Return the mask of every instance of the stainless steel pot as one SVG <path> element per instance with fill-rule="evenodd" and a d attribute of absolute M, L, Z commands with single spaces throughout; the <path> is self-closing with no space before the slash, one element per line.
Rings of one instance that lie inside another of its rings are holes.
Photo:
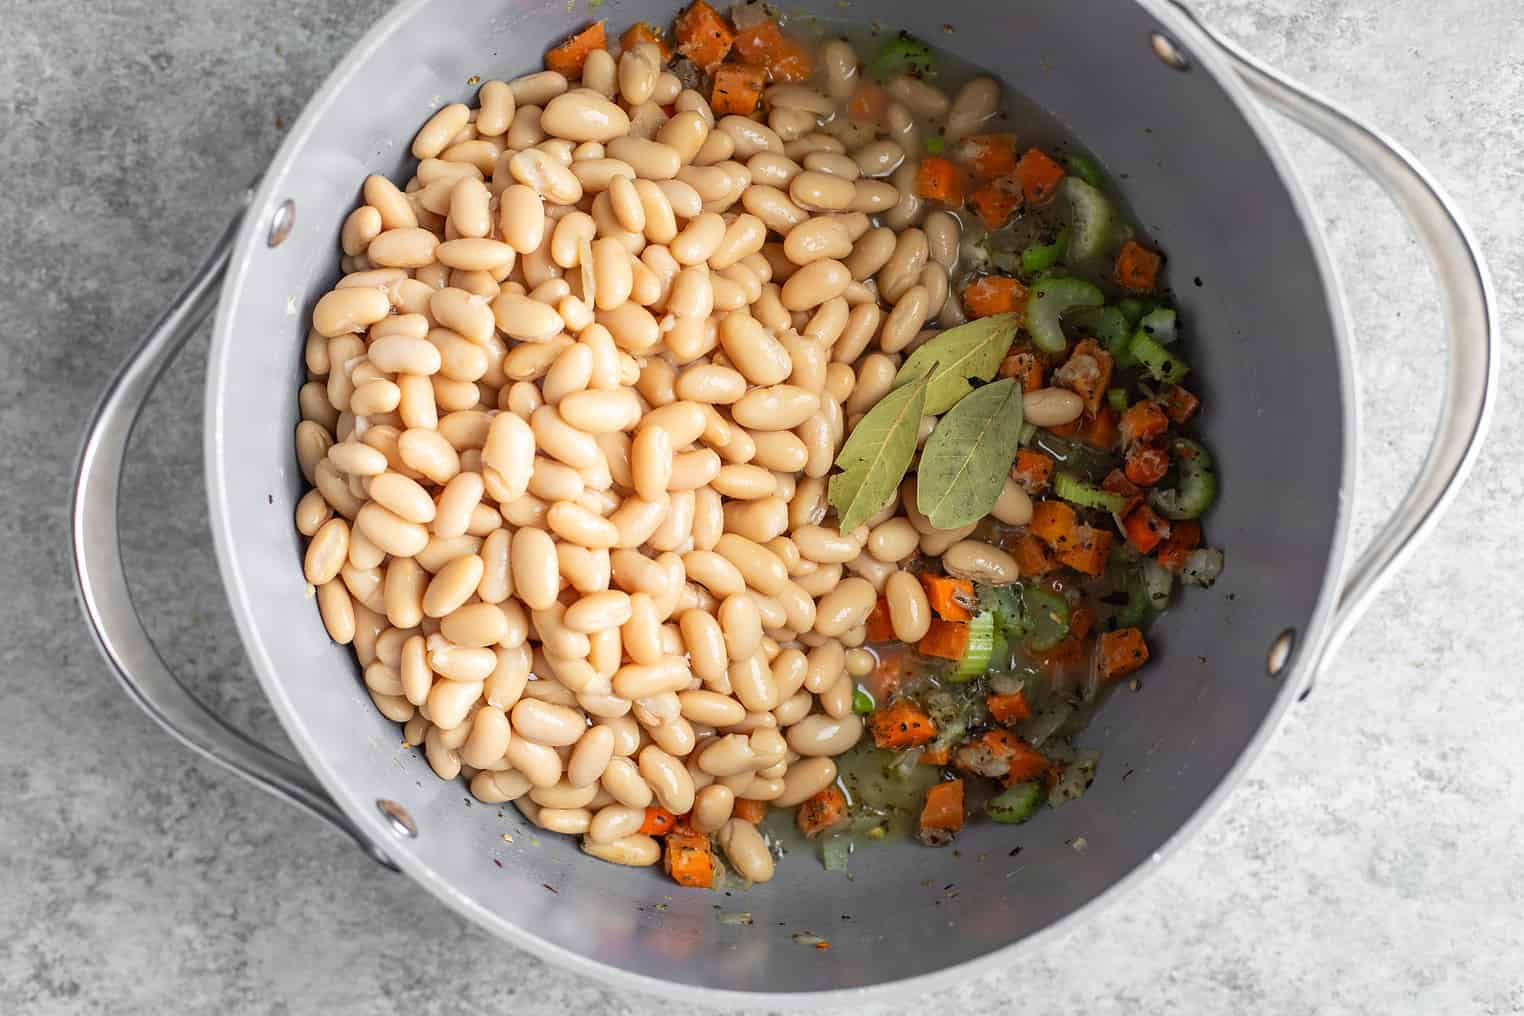
<path fill-rule="evenodd" d="M 516 812 L 463 804 L 463 788 L 437 780 L 368 702 L 348 649 L 330 644 L 304 588 L 292 511 L 302 486 L 291 447 L 306 311 L 336 272 L 338 227 L 365 173 L 398 174 L 407 154 L 397 143 L 439 103 L 467 97 L 469 74 L 510 76 L 535 66 L 545 46 L 586 18 L 559 1 L 406 0 L 357 45 L 310 103 L 239 218 L 114 380 L 90 427 L 79 469 L 73 520 L 77 575 L 88 622 L 128 694 L 184 743 L 344 831 L 381 863 L 406 872 L 459 912 L 509 942 L 615 985 L 703 1002 L 773 1007 L 904 994 L 1014 958 L 1020 947 L 1111 897 L 1198 826 L 1233 784 L 1386 575 L 1440 513 L 1468 469 L 1487 418 L 1498 347 L 1488 274 L 1465 229 L 1431 179 L 1392 143 L 1213 36 L 1182 9 L 1154 0 L 1107 2 L 1103 18 L 1054 0 L 1012 6 L 965 0 L 871 5 L 878 20 L 942 42 L 1044 104 L 1126 177 L 1127 196 L 1169 253 L 1208 411 L 1203 426 L 1224 474 L 1210 529 L 1229 552 L 1226 576 L 1212 592 L 1187 597 L 1161 620 L 1145 692 L 1111 704 L 1089 737 L 1104 754 L 1099 778 L 1088 795 L 1022 830 L 1020 860 L 1009 859 L 1010 830 L 973 826 L 953 852 L 892 844 L 863 855 L 851 883 L 804 858 L 784 863 L 778 879 L 734 899 L 674 887 L 657 872 L 613 868 L 580 855 L 571 840 L 523 835 Z M 1304 200 L 1262 122 L 1257 99 L 1338 145 L 1386 187 L 1426 244 L 1439 283 L 1450 351 L 1443 406 L 1432 447 L 1413 487 L 1370 550 L 1344 567 L 1355 436 L 1350 353 L 1336 282 Z M 255 670 L 303 759 L 285 760 L 230 729 L 191 698 L 159 659 L 132 607 L 118 550 L 116 490 L 132 423 L 166 363 L 215 305 L 218 310 L 209 371 L 205 457 L 214 536 L 228 594 Z M 670 19 L 673 0 L 622 0 L 600 11 L 617 22 Z M 751 926 L 719 923 L 719 908 L 752 912 Z M 829 952 L 797 944 L 800 931 L 829 937 Z M 826 18 L 841 14 L 833 0 L 808 0 Z M 1067 842 L 1082 834 L 1089 850 L 1077 855 Z"/>

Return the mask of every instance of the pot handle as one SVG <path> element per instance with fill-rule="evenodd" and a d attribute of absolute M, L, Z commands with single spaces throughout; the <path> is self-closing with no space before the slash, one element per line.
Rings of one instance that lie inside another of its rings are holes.
<path fill-rule="evenodd" d="M 278 797 L 294 803 L 348 835 L 379 863 L 395 870 L 395 865 L 341 809 L 305 767 L 267 749 L 225 724 L 192 696 L 168 668 L 150 640 L 133 603 L 120 553 L 118 521 L 120 479 L 131 433 L 143 406 L 168 365 L 214 307 L 244 213 L 242 207 L 176 298 L 149 330 L 108 387 L 86 431 L 75 479 L 71 526 L 76 581 L 83 611 L 97 645 L 133 702 L 174 737 L 203 756 L 222 765 Z"/>
<path fill-rule="evenodd" d="M 1313 679 L 1318 666 L 1334 656 L 1381 585 L 1435 523 L 1459 489 L 1474 462 L 1491 413 L 1500 352 L 1495 298 L 1488 268 L 1477 245 L 1452 202 L 1426 170 L 1398 144 L 1305 87 L 1274 70 L 1207 27 L 1178 0 L 1171 0 L 1206 40 L 1215 47 L 1257 99 L 1332 143 L 1382 186 L 1413 227 L 1428 256 L 1438 284 L 1448 350 L 1446 380 L 1437 427 L 1423 463 L 1408 492 L 1374 540 L 1349 569 L 1316 664 L 1308 670 Z"/>

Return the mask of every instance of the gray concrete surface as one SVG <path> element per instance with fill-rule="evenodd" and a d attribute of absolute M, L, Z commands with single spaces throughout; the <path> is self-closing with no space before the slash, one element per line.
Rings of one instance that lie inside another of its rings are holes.
<path fill-rule="evenodd" d="M 84 636 L 69 584 L 65 500 L 82 418 L 137 333 L 153 318 L 333 62 L 385 6 L 384 0 L 112 0 L 0 0 L 0 322 L 0 569 L 4 718 L 0 747 L 0 1008 L 9 1013 L 658 1012 L 649 1000 L 617 996 L 486 939 L 406 880 L 384 876 L 347 843 L 171 743 L 122 698 Z M 963 987 L 950 1002 L 966 1013 L 1214 1013 L 1524 1013 L 1524 715 L 1516 640 L 1524 625 L 1521 385 L 1507 380 L 1481 466 L 1435 537 L 1413 557 L 1211 827 L 1131 897 L 1004 974 Z M 1493 262 L 1507 329 L 1517 335 L 1524 270 L 1520 15 L 1488 0 L 1200 0 L 1200 11 L 1252 50 L 1348 103 L 1409 145 L 1460 200 Z M 1436 402 L 1438 318 L 1420 251 L 1375 187 L 1324 146 L 1283 124 L 1283 137 L 1319 211 L 1346 281 L 1357 343 L 1363 419 L 1356 538 L 1368 539 L 1418 465 Z M 199 432 L 205 337 L 172 370 L 138 433 L 126 491 L 126 552 L 150 627 L 171 663 L 218 708 L 273 744 L 283 740 L 233 636 L 204 525 Z"/>

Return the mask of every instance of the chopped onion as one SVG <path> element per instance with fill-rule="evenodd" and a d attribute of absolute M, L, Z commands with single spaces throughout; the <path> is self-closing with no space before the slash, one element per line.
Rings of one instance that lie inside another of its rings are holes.
<path fill-rule="evenodd" d="M 1045 741 L 1052 737 L 1068 720 L 1074 711 L 1074 707 L 1064 702 L 1059 702 L 1044 709 L 1028 720 L 1023 722 L 1019 729 L 1020 736 L 1035 747 L 1041 747 Z"/>
<path fill-rule="evenodd" d="M 1173 582 L 1173 574 L 1150 557 L 1141 559 L 1141 575 L 1149 608 L 1158 611 L 1168 606 Z"/>
<path fill-rule="evenodd" d="M 1223 569 L 1225 561 L 1223 551 L 1216 548 L 1202 548 L 1192 552 L 1187 556 L 1181 574 L 1181 579 L 1186 583 L 1203 587 L 1209 587 L 1216 581 Z"/>
<path fill-rule="evenodd" d="M 1061 777 L 1049 792 L 1048 799 L 1053 806 L 1075 799 L 1083 795 L 1093 781 L 1099 756 L 1095 751 L 1080 751 L 1073 762 L 1066 766 Z"/>
<path fill-rule="evenodd" d="M 758 0 L 746 0 L 746 2 L 736 3 L 731 8 L 731 19 L 736 31 L 744 31 L 755 27 L 777 16 L 766 5 Z"/>
<path fill-rule="evenodd" d="M 822 858 L 824 866 L 828 871 L 846 871 L 851 850 L 852 842 L 850 835 L 838 833 L 828 837 L 822 844 Z"/>
<path fill-rule="evenodd" d="M 1025 690 L 1026 681 L 1023 675 L 1006 672 L 994 674 L 990 679 L 990 689 L 997 694 L 1012 694 Z"/>
<path fill-rule="evenodd" d="M 915 772 L 921 755 L 919 748 L 898 752 L 894 760 L 884 767 L 884 774 L 891 779 L 898 781 L 908 781 Z"/>

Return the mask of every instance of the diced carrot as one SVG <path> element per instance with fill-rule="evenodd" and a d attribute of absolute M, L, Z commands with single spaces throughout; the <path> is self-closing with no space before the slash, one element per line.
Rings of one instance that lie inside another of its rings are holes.
<path fill-rule="evenodd" d="M 960 147 L 960 155 L 977 179 L 992 180 L 1013 174 L 1017 167 L 1017 160 L 1015 138 L 1009 134 L 987 134 L 967 138 Z"/>
<path fill-rule="evenodd" d="M 664 64 L 672 58 L 672 50 L 661 29 L 645 22 L 637 22 L 625 31 L 619 38 L 620 50 L 626 52 L 633 50 L 637 45 L 648 43 L 656 45 L 660 50 Z"/>
<path fill-rule="evenodd" d="M 702 0 L 694 0 L 693 4 L 675 19 L 675 34 L 678 52 L 707 71 L 722 62 L 733 46 L 735 34 L 727 20 Z"/>
<path fill-rule="evenodd" d="M 765 82 L 765 73 L 762 68 L 733 64 L 724 64 L 715 71 L 711 99 L 711 108 L 716 115 L 749 115 L 754 111 L 761 97 Z"/>
<path fill-rule="evenodd" d="M 1043 452 L 1022 448 L 1018 450 L 1011 475 L 1029 495 L 1039 494 L 1047 486 L 1055 466 L 1054 460 Z"/>
<path fill-rule="evenodd" d="M 951 750 L 949 746 L 943 745 L 938 747 L 929 747 L 924 749 L 918 759 L 918 764 L 936 766 L 944 766 L 948 764 L 950 758 Z"/>
<path fill-rule="evenodd" d="M 1129 544 L 1145 555 L 1153 551 L 1170 532 L 1170 525 L 1146 504 L 1140 502 L 1126 514 L 1123 520 L 1123 527 Z"/>
<path fill-rule="evenodd" d="M 1033 652 L 1039 663 L 1050 669 L 1070 669 L 1078 667 L 1086 661 L 1089 648 L 1088 637 L 1094 625 L 1096 615 L 1088 608 L 1081 606 L 1071 612 L 1069 624 L 1070 630 L 1067 636 L 1055 645 L 1043 650 Z"/>
<path fill-rule="evenodd" d="M 845 820 L 847 813 L 847 805 L 843 792 L 835 786 L 828 786 L 798 806 L 796 813 L 796 825 L 807 838 L 812 838 Z"/>
<path fill-rule="evenodd" d="M 917 651 L 923 655 L 957 661 L 961 659 L 966 649 L 969 637 L 969 627 L 967 623 L 946 621 L 939 618 L 933 618 L 928 632 L 917 645 Z"/>
<path fill-rule="evenodd" d="M 1178 572 L 1184 567 L 1186 559 L 1191 552 L 1200 546 L 1202 536 L 1200 524 L 1195 520 L 1184 520 L 1173 523 L 1170 534 L 1158 548 L 1155 557 L 1158 564 L 1172 572 Z"/>
<path fill-rule="evenodd" d="M 1022 155 L 1016 169 L 1027 203 L 1034 206 L 1044 204 L 1053 198 L 1061 181 L 1066 174 L 1063 167 L 1041 150 L 1033 148 Z"/>
<path fill-rule="evenodd" d="M 809 48 L 795 40 L 785 37 L 768 68 L 771 80 L 778 82 L 800 82 L 810 77 L 814 66 Z"/>
<path fill-rule="evenodd" d="M 889 100 L 887 92 L 874 82 L 865 79 L 859 82 L 848 103 L 849 120 L 861 123 L 880 123 L 886 112 Z"/>
<path fill-rule="evenodd" d="M 1124 445 L 1129 446 L 1141 441 L 1149 441 L 1160 436 L 1168 429 L 1169 421 L 1164 409 L 1156 402 L 1149 400 L 1143 400 L 1132 405 L 1122 414 L 1119 426 L 1120 434 Z"/>
<path fill-rule="evenodd" d="M 732 816 L 755 824 L 765 820 L 769 807 L 767 802 L 747 799 L 736 799 L 732 811 Z"/>
<path fill-rule="evenodd" d="M 1060 562 L 1082 573 L 1093 576 L 1101 574 L 1105 569 L 1114 538 L 1110 532 L 1079 524 L 1074 530 L 1070 545 L 1066 548 L 1058 548 L 1058 557 Z"/>
<path fill-rule="evenodd" d="M 1067 361 L 1053 373 L 1053 384 L 1067 388 L 1081 397 L 1088 413 L 1095 414 L 1100 408 L 1113 373 L 1113 356 L 1093 339 L 1087 338 L 1075 345 Z"/>
<path fill-rule="evenodd" d="M 1023 692 L 1019 690 L 1012 693 L 987 695 L 986 704 L 991 715 L 998 724 L 1007 725 L 1029 718 L 1032 714 L 1032 710 Z"/>
<path fill-rule="evenodd" d="M 695 834 L 689 835 L 675 833 L 667 835 L 665 844 L 664 867 L 668 875 L 680 885 L 701 888 L 711 888 L 714 882 L 715 866 L 710 841 L 707 836 Z"/>
<path fill-rule="evenodd" d="M 544 60 L 546 69 L 558 72 L 572 78 L 580 77 L 584 63 L 589 53 L 598 49 L 606 49 L 605 21 L 599 20 L 571 36 L 562 43 L 547 52 Z"/>
<path fill-rule="evenodd" d="M 960 168 L 949 159 L 938 156 L 929 156 L 920 163 L 915 179 L 915 191 L 920 197 L 953 206 L 963 205 L 964 200 L 964 185 Z"/>
<path fill-rule="evenodd" d="M 765 67 L 785 39 L 776 21 L 768 20 L 748 28 L 737 30 L 734 41 L 734 49 L 741 62 L 754 66 Z"/>
<path fill-rule="evenodd" d="M 1192 393 L 1178 385 L 1173 385 L 1164 391 L 1164 407 L 1169 419 L 1178 424 L 1183 424 L 1193 416 L 1200 406 L 1200 399 Z"/>
<path fill-rule="evenodd" d="M 1112 451 L 1117 444 L 1118 437 L 1116 412 L 1108 405 L 1102 405 L 1096 412 L 1083 414 L 1075 436 L 1084 444 L 1102 451 Z"/>
<path fill-rule="evenodd" d="M 1082 418 L 1077 418 L 1067 423 L 1051 425 L 1042 429 L 1044 429 L 1055 435 L 1066 438 L 1075 436 L 1081 428 L 1082 424 Z"/>
<path fill-rule="evenodd" d="M 1148 292 L 1154 290 L 1162 260 L 1159 254 L 1144 247 L 1132 240 L 1128 240 L 1123 245 L 1117 259 L 1115 271 L 1116 281 L 1125 289 L 1135 292 Z"/>
<path fill-rule="evenodd" d="M 1075 668 L 1084 663 L 1086 650 L 1085 641 L 1070 635 L 1050 647 L 1040 651 L 1029 650 L 1040 665 L 1051 670 L 1063 670 Z"/>
<path fill-rule="evenodd" d="M 1097 673 L 1102 681 L 1112 681 L 1136 670 L 1149 660 L 1149 650 L 1143 635 L 1139 628 L 1131 627 L 1104 633 L 1100 636 L 1098 646 Z"/>
<path fill-rule="evenodd" d="M 1016 279 L 1004 276 L 986 275 L 969 284 L 964 290 L 962 296 L 965 309 L 972 318 L 980 318 L 1017 310 L 1025 304 L 1027 289 Z"/>
<path fill-rule="evenodd" d="M 1024 392 L 1035 391 L 1043 386 L 1043 363 L 1031 350 L 1019 350 L 1008 353 L 1001 363 L 998 377 L 1013 377 L 1019 380 Z"/>
<path fill-rule="evenodd" d="M 638 832 L 648 835 L 657 836 L 666 835 L 672 831 L 678 820 L 678 816 L 659 806 L 654 805 L 646 807 L 645 818 Z"/>
<path fill-rule="evenodd" d="M 1025 782 L 1035 778 L 1047 768 L 1048 760 L 1040 751 L 1024 741 L 1018 739 L 1016 749 L 1012 755 L 1006 781 L 1011 784 Z"/>
<path fill-rule="evenodd" d="M 922 572 L 919 577 L 933 612 L 944 620 L 961 622 L 970 620 L 972 616 L 969 606 L 976 602 L 972 581 L 926 572 Z"/>
<path fill-rule="evenodd" d="M 869 690 L 878 700 L 885 700 L 894 694 L 899 688 L 903 678 L 903 666 L 906 656 L 905 650 L 879 652 L 879 661 L 874 672 Z"/>
<path fill-rule="evenodd" d="M 799 43 L 783 35 L 777 23 L 773 21 L 765 21 L 749 28 L 738 31 L 734 41 L 734 49 L 743 63 L 765 69 L 771 81 L 794 82 L 807 78 L 812 70 L 812 61 L 808 50 Z"/>
<path fill-rule="evenodd" d="M 1101 489 L 1110 492 L 1123 494 L 1128 497 L 1136 497 L 1140 495 L 1140 489 L 1127 478 L 1121 469 L 1113 468 L 1101 482 Z"/>
<path fill-rule="evenodd" d="M 919 820 L 919 830 L 922 840 L 930 845 L 942 845 L 950 841 L 953 835 L 962 828 L 964 821 L 964 785 L 961 779 L 939 782 L 928 790 Z"/>
<path fill-rule="evenodd" d="M 1046 789 L 1051 789 L 1062 777 L 1066 768 L 1063 762 L 1056 760 L 1050 760 L 1049 764 L 1042 774 L 1042 781 Z"/>
<path fill-rule="evenodd" d="M 1125 460 L 1125 472 L 1128 479 L 1141 487 L 1150 487 L 1158 483 L 1167 473 L 1170 463 L 1169 453 L 1159 444 L 1136 444 L 1127 449 Z"/>
<path fill-rule="evenodd" d="M 1118 515 L 1125 517 L 1142 500 L 1140 488 L 1126 477 L 1125 473 L 1120 469 L 1113 468 L 1102 481 L 1101 489 L 1108 492 L 1121 494 L 1127 499 Z"/>
<path fill-rule="evenodd" d="M 1010 783 L 1024 783 L 1047 767 L 1047 757 L 1028 743 L 1006 730 L 991 730 L 976 737 L 957 751 L 959 762 L 968 764 L 973 772 Z"/>
<path fill-rule="evenodd" d="M 1049 546 L 1061 552 L 1069 547 L 1074 539 L 1077 522 L 1076 512 L 1070 505 L 1058 500 L 1045 500 L 1034 505 L 1032 518 L 1028 525 L 1029 531 L 1041 539 Z"/>
<path fill-rule="evenodd" d="M 953 753 L 953 763 L 959 770 L 992 779 L 1002 778 L 1008 770 L 1010 757 L 1014 751 L 1016 737 L 1008 731 L 1002 729 L 987 732 L 958 746 Z"/>
<path fill-rule="evenodd" d="M 905 749 L 922 745 L 931 740 L 937 733 L 936 725 L 925 711 L 907 698 L 899 698 L 889 705 L 875 710 L 868 718 L 868 726 L 876 745 L 881 748 Z"/>
<path fill-rule="evenodd" d="M 1057 565 L 1056 559 L 1045 543 L 1032 533 L 1027 532 L 1018 537 L 1011 551 L 1018 564 L 1019 571 L 1022 576 L 1040 576 L 1052 571 Z"/>
<path fill-rule="evenodd" d="M 1023 197 L 1020 181 L 1012 175 L 995 179 L 978 187 L 968 198 L 968 202 L 988 230 L 1000 229 L 1022 205 Z"/>
<path fill-rule="evenodd" d="M 871 642 L 886 641 L 894 638 L 893 628 L 888 608 L 887 600 L 881 596 L 877 601 L 867 620 L 866 640 Z"/>
<path fill-rule="evenodd" d="M 995 729 L 984 733 L 960 746 L 954 753 L 954 760 L 958 767 L 972 773 L 1013 783 L 1031 779 L 1047 765 L 1047 759 L 1040 751 L 1007 730 Z"/>
<path fill-rule="evenodd" d="M 1119 444 L 1118 423 L 1118 413 L 1108 405 L 1103 404 L 1094 410 L 1085 412 L 1076 422 L 1077 426 L 1072 436 L 1077 440 L 1101 451 L 1112 452 L 1116 450 Z"/>

